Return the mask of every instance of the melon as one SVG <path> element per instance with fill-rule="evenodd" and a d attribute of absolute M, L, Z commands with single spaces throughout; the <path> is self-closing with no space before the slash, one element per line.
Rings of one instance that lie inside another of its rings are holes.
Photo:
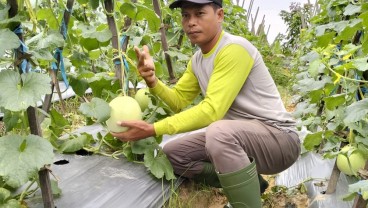
<path fill-rule="evenodd" d="M 119 96 L 115 98 L 108 104 L 111 108 L 110 117 L 106 122 L 107 127 L 110 132 L 114 132 L 118 133 L 121 132 L 125 132 L 128 128 L 117 125 L 117 122 L 120 121 L 138 120 L 142 120 L 142 112 L 140 107 L 137 101 L 133 98 L 129 96 Z"/>
<path fill-rule="evenodd" d="M 342 172 L 347 175 L 357 175 L 357 174 L 359 170 L 364 168 L 365 166 L 366 161 L 363 154 L 357 149 L 356 148 L 349 145 L 348 145 L 344 147 L 343 147 L 337 157 L 336 161 L 338 169 Z M 348 157 L 348 151 L 352 151 L 350 155 Z M 349 164 L 350 161 L 350 166 Z"/>
<path fill-rule="evenodd" d="M 142 112 L 143 111 L 148 107 L 150 100 L 150 98 L 147 93 L 149 93 L 149 89 L 147 88 L 142 88 L 140 89 L 136 92 L 135 97 L 134 97 L 139 104 L 141 108 Z"/>

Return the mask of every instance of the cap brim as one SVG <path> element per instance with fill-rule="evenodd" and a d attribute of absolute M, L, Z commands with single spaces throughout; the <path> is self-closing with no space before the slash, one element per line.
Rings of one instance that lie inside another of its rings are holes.
<path fill-rule="evenodd" d="M 185 2 L 189 2 L 197 4 L 204 4 L 211 3 L 214 1 L 206 0 L 177 0 L 175 1 L 169 5 L 169 8 L 172 9 L 177 8 L 181 8 L 182 4 Z"/>

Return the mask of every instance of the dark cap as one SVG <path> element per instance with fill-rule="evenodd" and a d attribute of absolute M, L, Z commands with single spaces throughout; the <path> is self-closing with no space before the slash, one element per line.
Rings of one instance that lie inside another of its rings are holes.
<path fill-rule="evenodd" d="M 213 3 L 221 7 L 222 7 L 222 0 L 176 0 L 168 6 L 170 7 L 168 8 L 172 9 L 177 8 L 182 6 L 182 3 L 187 2 L 189 2 L 197 4 L 206 4 Z"/>

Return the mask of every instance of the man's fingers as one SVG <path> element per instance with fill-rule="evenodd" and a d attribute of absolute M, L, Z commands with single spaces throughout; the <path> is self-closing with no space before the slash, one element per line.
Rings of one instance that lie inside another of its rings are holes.
<path fill-rule="evenodd" d="M 145 58 L 144 51 L 141 52 L 139 48 L 136 46 L 135 45 L 134 50 L 135 51 L 138 61 L 138 67 L 140 66 L 144 66 L 145 62 Z"/>
<path fill-rule="evenodd" d="M 136 46 L 134 46 L 134 50 L 136 54 L 137 58 L 138 60 L 141 55 L 140 49 Z"/>
<path fill-rule="evenodd" d="M 144 45 L 143 47 L 143 51 L 147 54 L 149 55 L 149 49 L 147 45 Z"/>
<path fill-rule="evenodd" d="M 146 60 L 150 60 L 151 58 L 148 46 L 146 45 L 144 45 L 143 48 L 144 55 Z"/>
<path fill-rule="evenodd" d="M 119 121 L 118 120 L 117 125 L 124 127 L 126 127 L 130 128 L 131 127 L 135 127 L 136 125 L 136 121 L 135 123 L 132 119 L 132 121 Z"/>

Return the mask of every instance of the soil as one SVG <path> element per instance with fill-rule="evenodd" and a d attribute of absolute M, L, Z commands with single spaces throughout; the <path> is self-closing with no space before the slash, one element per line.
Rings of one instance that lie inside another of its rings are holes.
<path fill-rule="evenodd" d="M 179 187 L 177 191 L 178 198 L 172 197 L 169 202 L 165 207 L 168 208 L 222 208 L 228 203 L 226 197 L 221 189 L 208 187 L 204 187 L 203 185 L 197 184 L 189 180 L 185 180 Z M 288 189 L 285 187 L 275 186 L 275 176 L 263 176 L 268 181 L 270 185 L 267 189 L 262 195 L 262 200 L 263 208 L 308 208 L 308 197 L 304 190 L 302 185 L 296 187 L 292 189 Z"/>

